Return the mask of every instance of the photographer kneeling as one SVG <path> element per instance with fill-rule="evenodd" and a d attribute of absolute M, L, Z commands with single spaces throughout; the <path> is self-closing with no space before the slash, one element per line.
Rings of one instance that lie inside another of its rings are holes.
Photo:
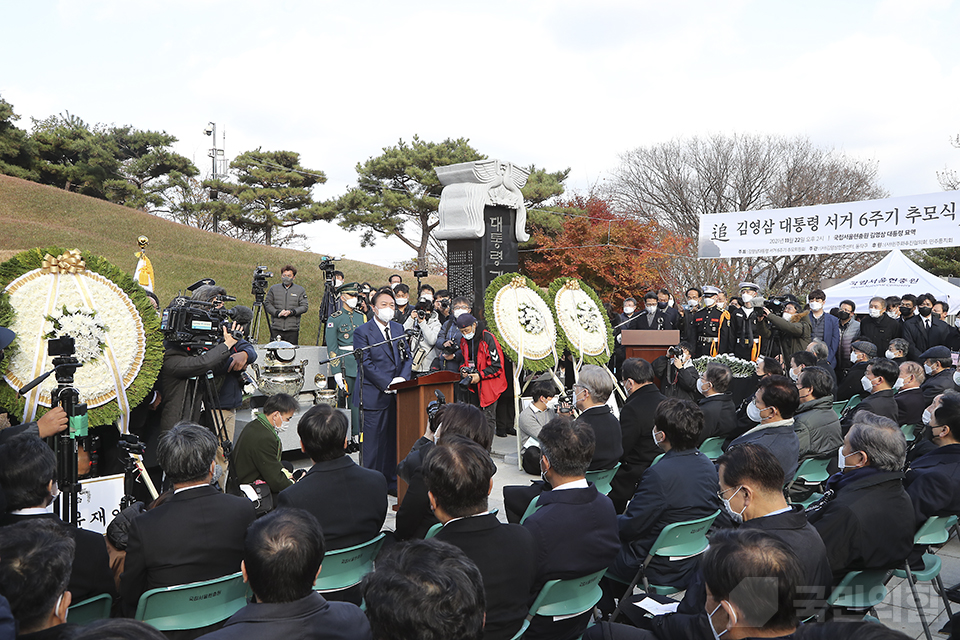
<path fill-rule="evenodd" d="M 500 346 L 493 334 L 485 329 L 478 333 L 477 319 L 469 313 L 465 313 L 456 318 L 456 325 L 461 330 L 460 352 L 455 356 L 462 378 L 460 385 L 468 391 L 465 398 L 466 402 L 480 407 L 491 429 L 501 438 L 511 434 L 497 430 L 496 407 L 498 399 L 508 386 L 504 369 L 503 356 Z"/>

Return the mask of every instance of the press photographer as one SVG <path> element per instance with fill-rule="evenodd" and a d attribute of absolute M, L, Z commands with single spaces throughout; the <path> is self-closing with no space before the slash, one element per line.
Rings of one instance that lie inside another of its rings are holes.
<path fill-rule="evenodd" d="M 239 306 L 229 309 L 223 309 L 223 301 L 228 298 L 224 289 L 214 285 L 205 285 L 197 288 L 190 300 L 179 296 L 163 312 L 161 328 L 165 335 L 163 364 L 161 369 L 162 395 L 160 433 L 152 434 L 148 443 L 148 465 L 152 465 L 157 437 L 181 421 L 198 422 L 202 405 L 217 412 L 217 417 L 222 416 L 226 434 L 221 434 L 232 442 L 234 417 L 242 385 L 240 378 L 245 367 L 256 359 L 256 353 L 252 345 L 243 338 L 242 323 L 249 320 L 250 310 Z M 204 402 L 207 387 L 207 371 L 212 372 L 210 399 Z M 221 397 L 225 400 L 228 407 L 221 405 Z"/>
<path fill-rule="evenodd" d="M 411 350 L 413 354 L 413 371 L 419 374 L 429 373 L 432 365 L 438 354 L 436 345 L 441 326 L 439 315 L 435 310 L 434 303 L 431 296 L 421 295 L 420 299 L 403 325 L 405 330 L 417 328 L 411 340 Z"/>
<path fill-rule="evenodd" d="M 478 329 L 478 320 L 469 313 L 462 313 L 456 320 L 456 324 L 461 333 L 460 352 L 454 357 L 462 378 L 460 385 L 467 390 L 465 401 L 480 407 L 491 429 L 500 437 L 506 437 L 507 433 L 497 429 L 496 412 L 497 401 L 507 387 L 502 350 L 494 335 L 485 329 Z"/>

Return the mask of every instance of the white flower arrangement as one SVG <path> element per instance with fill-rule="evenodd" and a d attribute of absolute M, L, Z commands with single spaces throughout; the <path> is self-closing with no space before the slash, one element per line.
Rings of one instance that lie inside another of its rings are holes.
<path fill-rule="evenodd" d="M 607 338 L 604 321 L 599 309 L 592 299 L 579 287 L 564 286 L 557 291 L 554 302 L 559 323 L 565 334 L 569 345 L 574 348 L 589 356 L 599 356 L 605 353 L 607 346 Z"/>
<path fill-rule="evenodd" d="M 525 300 L 518 303 L 518 320 L 525 331 L 533 335 L 540 335 L 546 328 L 546 323 L 543 315 L 536 307 Z"/>
<path fill-rule="evenodd" d="M 702 374 L 706 369 L 707 365 L 712 362 L 725 365 L 730 368 L 734 378 L 746 378 L 756 373 L 756 363 L 738 358 L 729 354 L 720 354 L 717 356 L 702 356 L 693 360 L 692 363 L 698 372 Z"/>
<path fill-rule="evenodd" d="M 97 312 L 86 307 L 73 307 L 64 305 L 52 314 L 45 316 L 46 322 L 45 326 L 46 332 L 43 336 L 44 341 L 67 336 L 73 337 L 75 342 L 75 355 L 81 364 L 93 363 L 102 355 L 104 348 L 108 345 L 106 341 L 108 328 L 96 320 Z"/>
<path fill-rule="evenodd" d="M 4 379 L 14 388 L 20 388 L 42 373 L 52 368 L 52 358 L 46 354 L 45 342 L 49 337 L 70 335 L 75 338 L 77 357 L 83 364 L 75 373 L 75 385 L 81 393 L 81 400 L 91 408 L 103 405 L 116 398 L 117 376 L 126 387 L 135 379 L 145 358 L 146 339 L 142 320 L 132 301 L 114 282 L 96 273 L 86 271 L 76 275 L 61 275 L 56 282 L 51 274 L 42 274 L 38 268 L 15 279 L 5 288 L 16 314 L 10 329 L 16 333 L 20 344 L 32 347 L 18 349 L 10 359 Z M 40 387 L 39 405 L 51 407 L 51 392 L 57 385 L 52 375 Z M 111 364 L 116 364 L 116 376 Z"/>

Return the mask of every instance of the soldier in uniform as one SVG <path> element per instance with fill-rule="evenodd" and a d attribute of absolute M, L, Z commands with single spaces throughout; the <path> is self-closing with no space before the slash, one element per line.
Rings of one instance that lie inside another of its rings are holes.
<path fill-rule="evenodd" d="M 359 407 L 353 406 L 350 395 L 357 380 L 357 362 L 352 354 L 354 330 L 367 321 L 365 315 L 357 309 L 359 286 L 356 282 L 342 285 L 336 292 L 340 294 L 341 310 L 335 312 L 329 317 L 325 330 L 325 344 L 327 345 L 329 358 L 342 357 L 330 363 L 339 390 L 346 394 L 346 405 L 351 410 L 351 446 L 347 448 L 356 450 L 355 442 L 359 432 L 360 422 Z"/>
<path fill-rule="evenodd" d="M 730 317 L 727 311 L 719 307 L 717 303 L 721 291 L 715 286 L 704 286 L 702 301 L 703 307 L 694 314 L 691 325 L 695 343 L 696 357 L 707 355 L 715 356 L 721 353 L 730 353 L 730 329 L 729 325 Z"/>
<path fill-rule="evenodd" d="M 760 354 L 763 334 L 766 332 L 761 323 L 763 313 L 758 309 L 762 304 L 763 300 L 759 295 L 759 286 L 751 282 L 741 282 L 740 287 L 740 296 L 743 304 L 740 306 L 732 305 L 728 308 L 733 354 L 738 358 L 751 361 L 755 361 Z"/>

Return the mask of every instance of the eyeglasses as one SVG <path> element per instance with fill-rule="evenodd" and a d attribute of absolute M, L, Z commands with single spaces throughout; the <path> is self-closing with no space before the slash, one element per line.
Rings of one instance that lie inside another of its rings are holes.
<path fill-rule="evenodd" d="M 742 488 L 742 484 L 741 486 L 727 488 L 727 489 L 719 491 L 717 494 L 720 499 L 723 500 L 725 499 L 724 494 L 731 491 L 734 491 L 734 494 Z"/>

